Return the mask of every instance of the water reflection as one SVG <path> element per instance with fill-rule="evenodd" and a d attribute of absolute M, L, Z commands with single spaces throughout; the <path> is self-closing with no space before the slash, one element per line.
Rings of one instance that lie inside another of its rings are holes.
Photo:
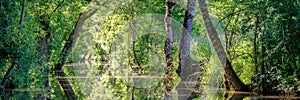
<path fill-rule="evenodd" d="M 202 99 L 211 100 L 299 100 L 300 98 L 300 97 L 284 96 L 265 96 L 259 95 L 255 93 L 251 92 L 235 91 L 218 90 L 214 90 L 214 91 L 215 92 L 210 95 L 205 95 L 201 97 L 196 99 L 197 100 L 204 100 Z M 211 97 L 208 97 L 209 96 Z"/>
<path fill-rule="evenodd" d="M 109 67 L 110 65 L 106 63 L 102 63 L 98 64 L 95 62 L 90 61 L 83 63 L 78 63 L 66 64 L 65 67 L 70 68 L 70 67 L 74 70 L 75 76 L 69 76 L 68 79 L 76 79 L 76 83 L 80 87 L 79 91 L 81 91 L 83 95 L 82 98 L 87 99 L 91 99 L 95 100 L 100 98 L 104 100 L 115 99 L 120 100 L 118 99 L 122 99 L 129 100 L 134 98 L 137 100 L 160 100 L 164 98 L 164 94 L 163 90 L 164 82 L 163 83 L 164 75 L 162 74 L 145 74 L 137 75 L 137 73 L 132 73 L 129 68 L 124 67 L 119 69 Z M 212 89 L 208 86 L 204 85 L 202 87 L 207 89 L 202 93 L 200 93 L 201 95 L 191 97 L 188 99 L 199 100 L 281 100 L 300 99 L 300 97 L 273 96 L 260 96 L 255 93 L 250 92 L 232 91 L 226 91 L 219 89 Z M 178 93 L 175 88 L 172 92 L 172 100 L 176 100 L 178 97 Z M 189 93 L 185 95 L 190 95 Z"/>
<path fill-rule="evenodd" d="M 75 76 L 69 76 L 68 78 L 74 79 L 78 79 L 78 84 L 84 96 L 83 97 L 87 99 L 100 99 L 98 98 L 107 99 L 124 99 L 126 100 L 134 98 L 141 99 L 163 99 L 163 89 L 162 91 L 163 83 L 163 78 L 164 78 L 163 74 L 156 73 L 150 72 L 148 74 L 144 74 L 147 72 L 139 73 L 135 73 L 131 71 L 131 68 L 125 67 L 110 67 L 110 65 L 103 62 L 99 64 L 90 61 L 85 63 L 79 63 L 67 64 L 66 67 L 70 67 L 74 70 Z"/>

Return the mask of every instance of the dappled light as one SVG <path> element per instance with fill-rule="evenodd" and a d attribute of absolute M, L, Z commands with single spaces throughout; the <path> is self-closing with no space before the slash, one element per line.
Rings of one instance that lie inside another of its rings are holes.
<path fill-rule="evenodd" d="M 300 43 L 299 39 L 300 35 L 300 0 L 291 0 L 287 1 L 281 0 L 276 1 L 262 0 L 139 0 L 37 0 L 1 0 L 0 5 L 0 93 L 1 100 L 109 100 L 228 100 L 271 100 L 300 99 Z"/>

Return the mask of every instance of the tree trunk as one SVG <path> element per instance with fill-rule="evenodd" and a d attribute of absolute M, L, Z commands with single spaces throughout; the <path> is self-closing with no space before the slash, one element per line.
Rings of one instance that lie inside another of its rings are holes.
<path fill-rule="evenodd" d="M 200 9 L 202 13 L 202 15 L 206 29 L 208 33 L 210 40 L 211 40 L 215 50 L 217 53 L 219 59 L 225 71 L 226 75 L 226 76 L 230 82 L 232 86 L 235 90 L 248 91 L 250 91 L 249 90 L 248 86 L 243 83 L 238 77 L 234 71 L 234 70 L 232 67 L 231 63 L 227 58 L 226 54 L 222 45 L 219 37 L 217 32 L 213 26 L 212 22 L 209 15 L 206 0 L 198 0 L 199 6 L 200 4 Z"/>
<path fill-rule="evenodd" d="M 60 59 L 58 63 L 56 64 L 54 70 L 55 68 L 55 73 L 56 73 L 58 77 L 59 75 L 58 80 L 59 82 L 65 93 L 65 94 L 69 100 L 76 100 L 76 96 L 73 90 L 71 85 L 68 80 L 65 74 L 62 69 L 66 61 L 68 56 L 72 50 L 72 49 L 76 42 L 79 36 L 79 33 L 82 28 L 84 21 L 95 13 L 98 10 L 94 10 L 93 12 L 89 11 L 80 14 L 74 28 L 72 32 L 69 36 L 66 42 L 66 43 L 63 48 L 60 55 Z"/>
<path fill-rule="evenodd" d="M 53 34 L 50 29 L 51 29 L 50 22 L 50 18 L 54 12 L 55 13 L 60 7 L 61 9 L 61 5 L 64 1 L 64 0 L 59 3 L 59 4 L 55 9 L 55 10 L 48 14 L 46 10 L 43 14 L 39 15 L 39 23 L 43 26 L 42 30 L 47 34 L 44 36 L 39 36 L 38 38 L 39 46 L 37 50 L 39 51 L 39 56 L 37 56 L 41 59 L 38 62 L 39 66 L 42 67 L 41 71 L 43 75 L 42 75 L 44 80 L 42 80 L 43 86 L 41 86 L 42 90 L 46 90 L 47 94 L 40 94 L 40 93 L 34 96 L 34 99 L 38 99 L 43 100 L 50 99 L 50 92 L 49 77 L 48 79 L 49 73 L 49 68 L 50 66 L 44 64 L 48 62 L 51 55 L 50 49 L 51 51 L 51 47 L 52 46 L 48 45 L 52 43 L 48 42 L 52 40 L 52 37 L 51 37 Z M 44 34 L 40 31 L 39 32 L 40 34 Z M 49 3 L 48 6 L 50 6 Z"/>
<path fill-rule="evenodd" d="M 260 20 L 258 16 L 256 18 L 255 30 L 254 35 L 253 47 L 254 45 L 254 49 L 253 53 L 254 51 L 253 59 L 255 70 L 255 74 L 259 73 L 258 72 L 258 45 L 259 41 L 258 41 L 259 27 L 259 22 L 260 24 L 259 20 Z"/>
<path fill-rule="evenodd" d="M 141 65 L 138 58 L 137 57 L 135 46 L 137 39 L 135 26 L 136 24 L 136 22 L 134 18 L 134 14 L 137 2 L 138 1 L 134 0 L 133 1 L 134 6 L 132 7 L 131 14 L 132 18 L 131 20 L 132 24 L 130 24 L 131 33 L 132 39 L 132 48 L 134 59 L 134 63 L 138 65 L 136 66 L 131 66 L 132 71 L 131 75 L 134 76 L 136 75 L 139 76 L 141 75 Z M 133 78 L 133 86 L 131 92 L 131 100 L 135 100 L 135 92 L 136 84 L 138 79 L 137 78 Z"/>
<path fill-rule="evenodd" d="M 172 16 L 173 8 L 175 7 L 176 3 L 175 3 L 170 0 L 166 0 L 166 13 L 164 21 L 165 21 L 166 33 L 166 38 L 164 50 L 164 58 L 165 66 L 164 64 L 165 73 L 166 77 L 164 81 L 164 92 L 165 100 L 170 100 L 170 92 L 172 91 L 173 87 L 172 85 L 171 87 L 171 80 L 170 76 L 173 76 L 171 75 L 170 74 L 170 69 L 174 67 L 172 63 L 173 60 L 172 55 L 172 40 L 173 36 L 172 23 Z"/>
<path fill-rule="evenodd" d="M 230 90 L 230 85 L 228 81 L 228 77 L 227 79 L 225 72 L 223 75 L 223 79 L 224 89 L 226 90 Z"/>
<path fill-rule="evenodd" d="M 263 43 L 264 39 L 263 33 L 261 36 L 261 42 L 262 40 L 261 45 L 261 49 L 262 47 L 260 54 L 260 63 L 261 71 L 261 75 L 266 75 L 265 70 L 266 72 L 265 68 L 266 70 L 265 65 L 265 58 L 264 60 L 265 56 L 265 53 L 266 49 Z M 265 84 L 266 83 L 265 80 L 267 78 L 263 77 L 262 76 L 261 81 L 262 79 L 261 86 L 262 87 L 261 92 L 264 96 L 265 94 L 266 96 L 267 92 Z"/>
<path fill-rule="evenodd" d="M 48 48 L 48 40 L 52 40 L 50 38 L 51 34 L 50 27 L 50 18 L 45 17 L 45 15 L 41 15 L 40 17 L 39 15 L 40 20 L 39 23 L 43 26 L 42 30 L 45 31 L 46 35 L 44 36 L 40 36 L 38 39 L 39 45 L 38 49 L 39 53 L 38 59 L 39 57 L 40 59 L 38 62 L 39 66 L 42 67 L 41 71 L 43 75 L 43 79 L 45 80 L 41 80 L 44 86 L 41 86 L 42 90 L 49 88 L 49 81 L 48 76 L 49 70 L 48 66 L 45 66 L 45 62 L 49 60 L 47 59 L 49 55 Z M 48 99 L 46 95 L 40 93 L 36 95 L 35 94 L 34 99 L 39 99 L 43 100 Z M 40 30 L 39 33 L 41 33 L 42 34 Z"/>
<path fill-rule="evenodd" d="M 254 33 L 253 48 L 253 57 L 254 69 L 254 73 L 257 74 L 259 73 L 259 66 L 258 61 L 259 55 L 258 50 L 259 44 L 258 35 L 260 31 L 259 25 L 260 21 L 259 16 L 256 16 L 255 29 Z M 258 77 L 254 77 L 256 78 L 252 79 L 252 83 L 258 83 Z M 259 88 L 255 91 L 258 92 L 259 92 Z"/>
<path fill-rule="evenodd" d="M 188 0 L 187 5 L 187 9 L 185 13 L 184 21 L 182 31 L 182 36 L 180 42 L 179 62 L 179 66 L 177 70 L 178 74 L 180 75 L 181 81 L 177 86 L 176 88 L 178 93 L 178 98 L 179 100 L 183 100 L 188 99 L 194 87 L 190 87 L 187 83 L 189 82 L 187 78 L 187 77 L 193 73 L 193 71 L 191 65 L 192 61 L 190 55 L 190 43 L 192 31 L 192 25 L 195 11 L 196 5 L 196 0 Z"/>
<path fill-rule="evenodd" d="M 244 100 L 244 98 L 248 97 L 252 94 L 244 94 L 240 93 L 242 94 L 236 93 L 235 93 L 231 96 L 230 100 Z"/>

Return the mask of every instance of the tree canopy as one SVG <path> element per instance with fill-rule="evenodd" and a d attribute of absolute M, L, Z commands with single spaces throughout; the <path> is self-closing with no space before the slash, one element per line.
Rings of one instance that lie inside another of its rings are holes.
<path fill-rule="evenodd" d="M 300 63 L 300 30 L 300 0 L 163 0 L 29 0 L 0 0 L 0 95 L 2 100 L 13 99 L 124 99 L 138 100 L 149 99 L 181 100 L 190 99 L 218 99 L 218 93 L 215 89 L 250 92 L 252 95 L 261 96 L 273 95 L 300 96 Z M 231 99 L 243 98 L 251 95 L 239 96 L 232 95 Z M 225 98 L 229 94 L 225 93 L 219 96 Z"/>

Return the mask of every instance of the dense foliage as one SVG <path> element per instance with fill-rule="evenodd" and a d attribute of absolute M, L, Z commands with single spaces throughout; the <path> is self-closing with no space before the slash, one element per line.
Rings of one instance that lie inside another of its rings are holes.
<path fill-rule="evenodd" d="M 161 0 L 135 0 L 131 1 L 123 0 L 114 1 L 108 0 L 64 0 L 60 1 L 46 0 L 0 0 L 0 7 L 0 90 L 2 99 L 67 99 L 68 92 L 64 90 L 63 85 L 70 85 L 78 99 L 144 99 L 164 99 L 164 86 L 172 87 L 172 98 L 177 98 L 178 93 L 174 88 L 182 81 L 176 72 L 179 65 L 179 51 L 181 35 L 183 27 L 187 1 L 178 0 L 172 14 L 173 42 L 172 51 L 174 67 L 167 70 L 171 71 L 166 75 L 164 67 L 164 49 L 166 37 L 166 30 L 164 18 L 166 13 L 166 2 Z M 300 63 L 300 23 L 300 0 L 279 0 L 275 1 L 263 0 L 207 0 L 210 16 L 226 51 L 227 56 L 239 78 L 250 87 L 249 91 L 264 95 L 281 95 L 300 96 Z M 197 82 L 191 81 L 194 90 L 190 98 L 202 98 L 211 99 L 212 88 L 231 88 L 225 84 L 229 79 L 223 77 L 224 71 L 215 51 L 209 38 L 197 4 L 192 25 L 192 38 L 190 43 L 191 65 L 196 66 L 193 70 L 198 70 L 188 77 L 199 77 Z M 61 84 L 59 75 L 55 72 L 55 68 L 65 56 L 67 57 L 66 64 L 62 69 L 69 84 Z M 85 19 L 79 37 L 72 37 L 81 15 L 93 10 L 97 11 Z M 70 46 L 70 56 L 66 55 L 64 50 L 70 39 L 77 40 L 76 44 Z M 166 77 L 170 77 L 171 83 L 164 83 Z"/>

